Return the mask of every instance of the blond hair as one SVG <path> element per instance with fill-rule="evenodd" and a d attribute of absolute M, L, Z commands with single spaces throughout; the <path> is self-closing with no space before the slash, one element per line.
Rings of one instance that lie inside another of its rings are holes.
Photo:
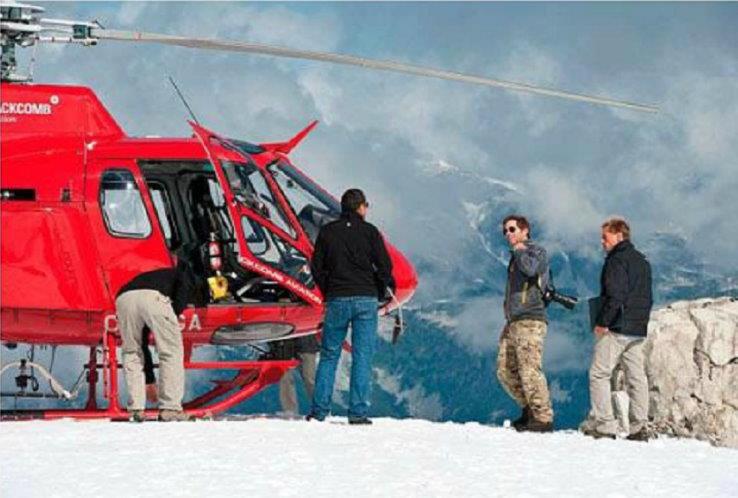
<path fill-rule="evenodd" d="M 601 227 L 602 229 L 607 231 L 611 233 L 618 233 L 622 234 L 624 240 L 630 240 L 630 229 L 629 225 L 625 219 L 618 217 L 612 217 L 604 222 Z"/>

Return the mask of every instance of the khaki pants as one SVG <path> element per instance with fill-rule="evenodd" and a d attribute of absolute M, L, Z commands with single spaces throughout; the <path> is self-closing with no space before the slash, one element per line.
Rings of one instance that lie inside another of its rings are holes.
<path fill-rule="evenodd" d="M 122 341 L 122 358 L 129 399 L 128 410 L 143 410 L 145 406 L 145 379 L 143 370 L 142 331 L 145 324 L 154 334 L 159 360 L 159 401 L 161 409 L 182 411 L 181 404 L 184 392 L 184 382 L 183 343 L 179 325 L 169 298 L 154 290 L 134 290 L 123 293 L 116 301 L 116 308 Z"/>
<path fill-rule="evenodd" d="M 641 430 L 646 424 L 648 415 L 648 386 L 644 363 L 643 346 L 645 341 L 643 337 L 625 335 L 609 332 L 596 338 L 592 363 L 589 374 L 590 378 L 590 388 L 591 410 L 589 416 L 590 424 L 599 432 L 605 434 L 616 434 L 619 425 L 614 416 L 611 391 L 611 378 L 619 362 L 622 366 L 625 377 L 626 389 L 630 400 L 629 407 L 630 433 L 635 433 Z"/>
<path fill-rule="evenodd" d="M 281 379 L 279 383 L 279 396 L 283 412 L 298 414 L 299 408 L 293 371 L 288 371 Z M 316 364 L 316 359 L 317 353 L 299 353 L 298 355 L 301 362 L 297 368 L 304 384 L 308 400 L 312 402 L 315 384 Z"/>
<path fill-rule="evenodd" d="M 542 422 L 553 422 L 553 412 L 547 382 L 542 369 L 542 361 L 543 345 L 547 330 L 547 323 L 533 320 L 521 320 L 507 324 L 500 338 L 497 362 L 497 377 L 508 394 L 522 407 L 529 407 L 534 418 Z"/>

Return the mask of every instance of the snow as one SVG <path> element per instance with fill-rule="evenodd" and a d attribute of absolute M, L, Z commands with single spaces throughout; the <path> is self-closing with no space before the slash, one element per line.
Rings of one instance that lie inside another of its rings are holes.
<path fill-rule="evenodd" d="M 377 419 L 374 426 L 347 426 L 343 419 L 333 418 L 324 423 L 260 417 L 243 419 L 176 423 L 127 423 L 58 421 L 9 422 L 0 424 L 0 493 L 3 497 L 152 496 L 500 496 L 596 496 L 603 497 L 658 496 L 676 497 L 735 496 L 738 489 L 738 451 L 713 447 L 697 441 L 660 439 L 646 444 L 626 441 L 594 440 L 575 433 L 519 434 L 509 429 L 470 424 L 438 423 L 416 420 Z"/>

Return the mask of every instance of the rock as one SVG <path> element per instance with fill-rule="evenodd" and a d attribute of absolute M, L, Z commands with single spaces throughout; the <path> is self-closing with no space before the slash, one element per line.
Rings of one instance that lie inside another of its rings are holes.
<path fill-rule="evenodd" d="M 716 445 L 738 447 L 738 302 L 734 297 L 677 302 L 667 307 L 653 312 L 645 347 L 646 365 L 650 390 L 650 418 L 656 431 L 665 434 L 702 439 Z"/>

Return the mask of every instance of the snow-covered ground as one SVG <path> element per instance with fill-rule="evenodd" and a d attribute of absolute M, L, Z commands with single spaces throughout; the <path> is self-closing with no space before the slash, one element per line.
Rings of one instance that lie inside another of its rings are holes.
<path fill-rule="evenodd" d="M 436 423 L 417 420 L 377 419 L 372 427 L 345 425 L 344 419 L 332 419 L 324 423 L 268 418 L 187 423 L 127 423 L 59 421 L 9 422 L 0 424 L 0 496 L 7 498 L 22 496 L 46 497 L 243 496 L 488 496 L 625 497 L 644 496 L 689 497 L 738 495 L 738 451 L 714 448 L 698 441 L 660 439 L 646 444 L 623 441 L 593 440 L 574 433 L 518 434 L 511 430 L 472 424 Z"/>

